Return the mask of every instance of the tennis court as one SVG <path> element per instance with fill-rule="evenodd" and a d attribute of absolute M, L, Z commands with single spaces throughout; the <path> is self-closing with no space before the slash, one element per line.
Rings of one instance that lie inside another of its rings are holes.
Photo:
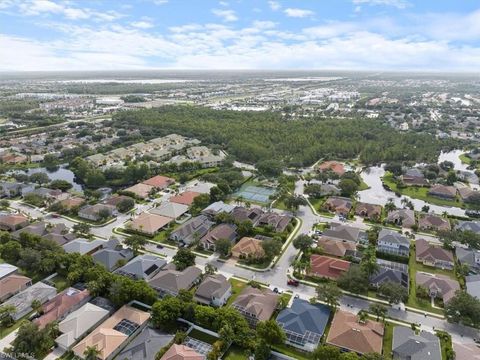
<path fill-rule="evenodd" d="M 241 197 L 247 201 L 251 201 L 261 203 L 269 203 L 270 201 L 269 197 L 275 193 L 275 190 L 268 188 L 251 185 L 246 185 L 248 186 L 243 187 L 234 194 L 235 198 Z"/>

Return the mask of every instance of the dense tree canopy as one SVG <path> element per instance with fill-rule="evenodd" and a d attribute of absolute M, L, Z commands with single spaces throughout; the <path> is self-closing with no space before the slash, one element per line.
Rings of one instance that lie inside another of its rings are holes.
<path fill-rule="evenodd" d="M 322 157 L 351 158 L 359 157 L 364 163 L 403 161 L 407 160 L 430 161 L 436 158 L 441 148 L 449 144 L 428 134 L 400 133 L 377 119 L 331 119 L 310 119 L 291 121 L 283 119 L 279 113 L 271 112 L 246 112 L 224 111 L 188 106 L 167 106 L 161 108 L 120 112 L 114 115 L 115 126 L 130 129 L 139 129 L 145 137 L 162 136 L 173 133 L 198 138 L 206 143 L 217 144 L 226 148 L 228 152 L 242 161 L 253 163 L 274 159 L 285 161 L 286 165 L 310 165 Z"/>

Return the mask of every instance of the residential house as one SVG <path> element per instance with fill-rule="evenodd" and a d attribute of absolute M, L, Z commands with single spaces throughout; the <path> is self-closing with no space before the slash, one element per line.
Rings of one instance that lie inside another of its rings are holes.
<path fill-rule="evenodd" d="M 231 213 L 235 207 L 234 205 L 224 203 L 223 201 L 218 201 L 209 205 L 209 206 L 202 210 L 202 214 L 209 216 L 213 219 L 217 214 L 222 213 Z"/>
<path fill-rule="evenodd" d="M 35 184 L 29 183 L 7 182 L 0 182 L 0 197 L 15 198 L 13 197 L 22 196 L 34 190 L 35 188 Z"/>
<path fill-rule="evenodd" d="M 328 306 L 319 303 L 314 304 L 302 299 L 294 299 L 290 308 L 286 308 L 281 311 L 277 317 L 276 321 L 285 332 L 287 344 L 301 349 L 305 351 L 312 351 L 317 348 L 323 335 L 329 320 L 330 310 Z"/>
<path fill-rule="evenodd" d="M 403 227 L 410 228 L 416 224 L 415 216 L 415 212 L 413 210 L 407 209 L 395 209 L 397 210 L 390 211 L 387 216 L 387 222 Z"/>
<path fill-rule="evenodd" d="M 261 215 L 256 224 L 256 226 L 265 226 L 270 227 L 276 232 L 284 232 L 291 220 L 291 216 L 282 215 L 272 212 L 268 212 Z"/>
<path fill-rule="evenodd" d="M 202 244 L 203 248 L 208 250 L 215 251 L 215 245 L 216 241 L 220 239 L 224 239 L 228 240 L 232 243 L 234 243 L 236 239 L 237 235 L 236 228 L 238 227 L 234 224 L 221 224 L 211 229 L 200 239 L 200 243 Z"/>
<path fill-rule="evenodd" d="M 469 275 L 465 277 L 466 285 L 466 289 L 467 293 L 474 297 L 475 297 L 480 300 L 480 275 L 476 274 L 477 275 Z"/>
<path fill-rule="evenodd" d="M 153 187 L 158 190 L 162 190 L 175 183 L 175 180 L 165 176 L 157 175 L 155 176 L 142 182 L 142 183 Z"/>
<path fill-rule="evenodd" d="M 339 176 L 342 176 L 345 172 L 345 170 L 344 165 L 338 162 L 334 161 L 325 161 L 318 166 L 318 170 L 323 172 L 324 171 L 332 171 Z"/>
<path fill-rule="evenodd" d="M 137 198 L 142 199 L 147 199 L 150 195 L 155 189 L 153 186 L 142 183 L 137 183 L 139 184 L 134 185 L 123 190 L 126 194 L 131 193 Z"/>
<path fill-rule="evenodd" d="M 451 278 L 445 275 L 424 273 L 425 272 L 417 272 L 416 277 L 416 285 L 425 287 L 432 298 L 438 298 L 442 299 L 445 305 L 450 299 L 454 297 L 456 291 L 460 289 L 459 283 Z"/>
<path fill-rule="evenodd" d="M 37 300 L 42 304 L 53 298 L 57 294 L 57 290 L 53 287 L 42 282 L 38 282 L 21 291 L 3 303 L 4 306 L 13 305 L 16 309 L 15 313 L 11 317 L 16 321 L 23 317 L 29 313 L 33 310 L 31 305 L 33 300 Z"/>
<path fill-rule="evenodd" d="M 99 323 L 104 321 L 109 316 L 109 311 L 91 303 L 86 303 L 78 309 L 72 312 L 59 322 L 59 331 L 62 334 L 55 339 L 56 344 L 63 350 L 68 350 L 91 329 L 97 326 Z"/>
<path fill-rule="evenodd" d="M 408 290 L 409 286 L 409 280 L 408 265 L 391 261 L 381 259 L 377 259 L 378 271 L 374 274 L 370 276 L 370 285 L 378 289 L 383 283 L 391 282 L 400 285 L 404 287 Z"/>
<path fill-rule="evenodd" d="M 18 269 L 19 268 L 15 266 L 7 263 L 0 263 L 0 279 L 2 279 L 10 275 L 15 274 L 17 273 Z"/>
<path fill-rule="evenodd" d="M 82 306 L 87 303 L 90 298 L 90 293 L 86 289 L 81 291 L 74 288 L 68 288 L 63 291 L 47 302 L 42 307 L 42 315 L 34 320 L 34 323 L 38 325 L 41 330 L 48 324 L 54 321 L 61 321 L 68 315 Z"/>
<path fill-rule="evenodd" d="M 477 197 L 477 199 L 480 198 L 480 192 L 472 190 L 472 189 L 466 186 L 458 189 L 458 193 L 463 202 L 467 202 L 474 201 Z"/>
<path fill-rule="evenodd" d="M 0 279 L 0 302 L 4 301 L 14 295 L 27 288 L 27 287 L 32 285 L 32 281 L 30 278 L 14 273 L 5 276 Z"/>
<path fill-rule="evenodd" d="M 74 196 L 73 196 L 66 199 L 59 201 L 59 203 L 65 210 L 70 211 L 73 209 L 79 208 L 85 203 L 85 199 L 80 197 Z"/>
<path fill-rule="evenodd" d="M 194 199 L 200 195 L 201 195 L 201 193 L 192 191 L 186 191 L 178 195 L 170 197 L 169 201 L 173 203 L 183 204 L 184 205 L 191 206 L 193 203 Z"/>
<path fill-rule="evenodd" d="M 419 218 L 418 225 L 419 229 L 424 230 L 432 230 L 437 231 L 446 230 L 450 230 L 451 228 L 449 220 L 440 216 L 432 214 L 421 214 Z"/>
<path fill-rule="evenodd" d="M 330 225 L 330 229 L 325 230 L 321 238 L 324 239 L 328 239 L 342 241 L 347 241 L 357 243 L 368 243 L 368 236 L 365 231 L 358 228 L 343 224 L 331 223 Z"/>
<path fill-rule="evenodd" d="M 455 187 L 451 186 L 447 186 L 440 184 L 434 184 L 430 189 L 428 193 L 429 195 L 434 196 L 439 198 L 452 200 L 455 199 L 457 191 Z"/>
<path fill-rule="evenodd" d="M 456 228 L 457 229 L 461 231 L 469 231 L 473 232 L 477 234 L 480 234 L 480 221 L 460 221 Z"/>
<path fill-rule="evenodd" d="M 181 217 L 186 213 L 188 212 L 189 207 L 186 205 L 175 203 L 167 202 L 162 204 L 158 207 L 151 209 L 150 212 L 152 214 L 158 215 L 166 217 L 173 219 L 177 219 Z"/>
<path fill-rule="evenodd" d="M 173 344 L 168 350 L 159 360 L 205 360 L 205 356 L 198 353 L 194 350 L 188 346 L 182 345 Z"/>
<path fill-rule="evenodd" d="M 111 271 L 119 266 L 119 264 L 129 262 L 134 256 L 133 250 L 124 248 L 117 240 L 111 240 L 102 248 L 91 255 L 95 263 L 103 265 L 107 270 Z"/>
<path fill-rule="evenodd" d="M 341 189 L 336 186 L 337 185 L 329 184 L 319 184 L 320 186 L 320 196 L 328 196 L 332 195 L 337 196 L 341 194 Z"/>
<path fill-rule="evenodd" d="M 158 215 L 145 212 L 138 216 L 127 225 L 132 230 L 151 236 L 155 235 L 159 231 L 171 222 L 174 219 L 167 217 Z"/>
<path fill-rule="evenodd" d="M 34 223 L 12 233 L 12 237 L 15 239 L 19 239 L 23 233 L 27 233 L 45 238 L 54 242 L 61 246 L 76 238 L 76 234 L 70 233 L 68 228 L 63 224 L 58 224 L 52 225 L 42 221 L 40 222 Z"/>
<path fill-rule="evenodd" d="M 89 205 L 85 206 L 78 211 L 78 216 L 81 218 L 93 221 L 97 221 L 101 220 L 101 217 L 102 213 L 108 214 L 108 216 L 112 216 L 116 213 L 116 209 L 115 206 L 108 205 L 104 204 L 96 204 L 94 205 Z"/>
<path fill-rule="evenodd" d="M 195 241 L 200 239 L 207 234 L 207 233 L 214 224 L 215 223 L 210 220 L 204 215 L 200 215 L 191 219 L 190 219 L 181 225 L 174 231 L 171 234 L 169 239 L 186 244 L 190 244 Z"/>
<path fill-rule="evenodd" d="M 246 259 L 250 258 L 259 259 L 263 258 L 265 255 L 262 244 L 261 240 L 249 237 L 243 237 L 239 242 L 232 247 L 231 252 L 233 258 L 238 259 Z"/>
<path fill-rule="evenodd" d="M 10 214 L 8 215 L 1 215 L 0 218 L 0 230 L 11 231 L 15 231 L 19 229 L 28 225 L 29 224 L 29 220 L 28 219 L 25 215 L 21 214 Z"/>
<path fill-rule="evenodd" d="M 256 208 L 248 208 L 242 207 L 238 206 L 240 207 L 235 207 L 232 212 L 233 220 L 234 218 L 235 222 L 240 223 L 247 221 L 251 222 L 253 226 L 255 226 L 263 213 L 262 209 Z"/>
<path fill-rule="evenodd" d="M 125 305 L 113 315 L 102 323 L 76 345 L 72 349 L 76 356 L 84 360 L 84 351 L 89 347 L 95 347 L 99 352 L 97 358 L 101 360 L 111 360 L 118 354 L 128 341 L 142 331 L 150 318 L 150 314 L 127 305 Z"/>
<path fill-rule="evenodd" d="M 63 248 L 66 253 L 79 253 L 82 255 L 88 254 L 92 254 L 107 244 L 107 242 L 103 240 L 97 239 L 91 241 L 87 239 L 82 238 L 78 238 L 64 245 L 63 244 Z"/>
<path fill-rule="evenodd" d="M 392 349 L 393 359 L 398 360 L 442 360 L 442 356 L 440 342 L 439 338 L 434 334 L 424 331 L 417 332 L 408 327 L 402 326 L 395 326 L 393 329 Z"/>
<path fill-rule="evenodd" d="M 432 244 L 427 241 L 423 239 L 418 239 L 415 246 L 416 248 L 416 261 L 420 262 L 427 266 L 431 266 L 444 269 L 454 269 L 454 260 L 453 253 L 449 250 L 444 249 L 442 246 L 436 244 Z"/>
<path fill-rule="evenodd" d="M 369 319 L 365 321 L 360 321 L 357 315 L 352 313 L 341 310 L 337 310 L 332 321 L 326 341 L 327 344 L 335 346 L 344 351 L 351 351 L 358 354 L 375 353 L 382 353 L 384 330 L 384 324 Z"/>
<path fill-rule="evenodd" d="M 382 207 L 380 205 L 372 204 L 368 203 L 358 202 L 355 209 L 355 215 L 363 217 L 372 220 L 380 220 L 382 211 Z"/>
<path fill-rule="evenodd" d="M 343 257 L 356 251 L 357 245 L 355 242 L 330 239 L 330 238 L 321 237 L 317 242 L 317 247 L 321 249 L 322 253 L 333 256 L 338 257 Z"/>
<path fill-rule="evenodd" d="M 166 333 L 162 331 L 146 326 L 138 336 L 134 339 L 118 354 L 117 359 L 122 360 L 126 359 L 131 360 L 156 360 L 156 354 L 164 347 L 170 344 L 174 337 L 174 335 Z"/>
<path fill-rule="evenodd" d="M 218 307 L 225 305 L 232 294 L 232 288 L 230 283 L 223 274 L 215 274 L 205 277 L 196 290 L 194 299 L 198 302 L 204 304 L 208 305 L 212 305 Z"/>
<path fill-rule="evenodd" d="M 271 318 L 277 307 L 279 299 L 279 295 L 268 289 L 259 289 L 248 286 L 240 293 L 231 306 L 243 315 L 252 327 L 256 326 L 257 322 L 269 320 Z"/>
<path fill-rule="evenodd" d="M 190 266 L 182 271 L 178 271 L 171 268 L 164 268 L 148 281 L 149 285 L 157 291 L 160 296 L 170 295 L 177 296 L 180 290 L 189 290 L 198 282 L 203 272 L 198 267 Z"/>
<path fill-rule="evenodd" d="M 353 203 L 351 199 L 343 197 L 332 196 L 327 199 L 323 205 L 324 208 L 329 211 L 340 215 L 347 216 L 350 211 L 352 208 Z"/>
<path fill-rule="evenodd" d="M 165 266 L 167 262 L 163 259 L 157 256 L 149 254 L 144 254 L 136 257 L 131 260 L 126 264 L 115 271 L 115 273 L 125 276 L 129 277 L 135 280 L 143 280 L 147 281 L 152 278 Z"/>
<path fill-rule="evenodd" d="M 133 198 L 125 195 L 113 195 L 103 200 L 103 203 L 106 205 L 114 206 L 116 208 L 122 202 L 126 200 L 134 200 Z"/>
<path fill-rule="evenodd" d="M 465 248 L 461 246 L 456 246 L 455 252 L 457 259 L 460 264 L 464 264 L 468 266 L 471 272 L 475 272 L 476 273 L 480 272 L 480 251 L 475 249 Z"/>
<path fill-rule="evenodd" d="M 400 233 L 395 231 L 384 228 L 379 232 L 377 243 L 377 251 L 384 253 L 391 254 L 399 256 L 407 257 L 409 256 L 410 242 L 408 238 Z"/>
<path fill-rule="evenodd" d="M 318 277 L 327 278 L 332 280 L 336 280 L 345 272 L 349 270 L 351 263 L 348 261 L 343 260 L 329 257 L 321 255 L 313 254 L 310 258 L 310 266 L 309 275 Z"/>
<path fill-rule="evenodd" d="M 428 185 L 428 181 L 426 180 L 422 171 L 416 168 L 411 168 L 406 171 L 401 177 L 402 182 L 407 186 L 426 186 Z"/>
<path fill-rule="evenodd" d="M 39 187 L 25 194 L 33 194 L 38 196 L 45 200 L 46 202 L 51 203 L 57 202 L 60 201 L 67 199 L 70 195 L 69 194 L 58 189 L 51 189 L 43 187 Z"/>

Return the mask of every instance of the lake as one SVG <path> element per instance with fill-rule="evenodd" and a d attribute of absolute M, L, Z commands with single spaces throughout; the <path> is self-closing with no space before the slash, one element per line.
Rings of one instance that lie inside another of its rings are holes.
<path fill-rule="evenodd" d="M 48 175 L 51 180 L 65 180 L 69 182 L 73 185 L 73 189 L 77 191 L 82 192 L 83 190 L 83 186 L 75 181 L 75 177 L 74 173 L 65 167 L 65 165 L 57 167 L 55 171 L 51 171 L 45 168 L 32 168 L 25 171 L 20 171 L 29 175 L 33 175 L 31 174 L 42 172 Z"/>

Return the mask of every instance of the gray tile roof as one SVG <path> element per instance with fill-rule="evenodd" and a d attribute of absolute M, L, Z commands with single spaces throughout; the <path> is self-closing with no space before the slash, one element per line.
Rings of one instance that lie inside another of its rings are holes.
<path fill-rule="evenodd" d="M 466 291 L 471 295 L 479 299 L 480 301 L 480 275 L 468 275 L 470 276 L 466 276 L 465 281 L 466 279 Z"/>
<path fill-rule="evenodd" d="M 157 256 L 152 255 L 148 254 L 144 254 L 136 257 L 120 268 L 116 270 L 116 273 L 131 277 L 137 279 L 142 279 L 146 280 L 154 276 L 159 270 L 165 266 L 167 262 L 163 259 Z"/>
<path fill-rule="evenodd" d="M 128 249 L 123 249 L 119 250 L 115 249 L 105 248 L 99 250 L 92 255 L 93 261 L 104 266 L 109 270 L 111 270 L 115 268 L 120 260 L 128 261 L 133 258 L 134 255 L 132 250 Z"/>
<path fill-rule="evenodd" d="M 468 248 L 460 247 L 462 246 L 457 246 L 455 250 L 455 253 L 459 262 L 462 264 L 467 264 L 470 268 L 471 269 L 476 269 L 480 268 L 480 263 L 476 263 L 478 261 L 480 262 L 480 251 Z"/>
<path fill-rule="evenodd" d="M 221 298 L 231 289 L 231 285 L 224 275 L 219 274 L 215 274 L 206 277 L 198 287 L 195 296 L 200 302 L 209 303 L 214 298 Z"/>
<path fill-rule="evenodd" d="M 295 299 L 290 308 L 285 309 L 280 312 L 276 320 L 282 328 L 286 331 L 297 334 L 306 335 L 307 332 L 317 334 L 321 337 L 324 332 L 329 319 L 330 313 L 329 307 L 321 304 L 310 304 L 308 301 L 300 299 Z"/>
<path fill-rule="evenodd" d="M 471 231 L 477 233 L 477 234 L 480 233 L 480 221 L 462 221 L 457 225 L 457 229 L 464 231 Z"/>
<path fill-rule="evenodd" d="M 395 231 L 384 228 L 379 232 L 378 239 L 378 241 L 383 241 L 392 243 L 400 245 L 408 248 L 410 245 L 410 241 L 403 235 Z"/>
<path fill-rule="evenodd" d="M 169 293 L 174 294 L 178 293 L 179 290 L 184 289 L 189 290 L 202 273 L 200 269 L 194 266 L 190 266 L 182 271 L 178 271 L 170 269 L 160 271 L 160 272 L 151 279 L 149 281 L 150 286 L 158 290 Z"/>
<path fill-rule="evenodd" d="M 412 329 L 402 326 L 396 326 L 393 330 L 393 341 L 392 348 L 395 359 L 404 360 L 442 360 L 439 338 L 435 335 L 424 331 L 421 331 L 417 336 Z"/>
<path fill-rule="evenodd" d="M 377 259 L 377 263 L 379 266 L 379 271 L 375 274 L 370 277 L 370 283 L 374 285 L 380 286 L 383 282 L 392 282 L 403 286 L 408 289 L 409 283 L 408 266 L 404 264 L 388 261 L 380 259 Z"/>
<path fill-rule="evenodd" d="M 57 294 L 57 290 L 53 287 L 46 284 L 42 282 L 37 282 L 37 283 L 29 287 L 7 300 L 3 305 L 12 305 L 16 307 L 16 312 L 14 315 L 14 319 L 17 320 L 23 316 L 29 313 L 32 309 L 31 305 L 33 300 L 39 300 L 42 304 L 51 299 Z"/>
<path fill-rule="evenodd" d="M 165 346 L 172 340 L 174 336 L 146 326 L 139 335 L 125 347 L 123 351 L 116 357 L 118 360 L 122 360 L 126 359 L 131 360 L 155 360 L 155 356 L 158 351 Z"/>
<path fill-rule="evenodd" d="M 183 224 L 173 232 L 170 236 L 170 238 L 176 241 L 181 241 L 187 244 L 192 243 L 196 237 L 199 239 L 205 235 L 208 231 L 214 224 L 213 222 L 208 219 L 205 215 L 200 215 L 196 217 L 189 220 Z"/>

